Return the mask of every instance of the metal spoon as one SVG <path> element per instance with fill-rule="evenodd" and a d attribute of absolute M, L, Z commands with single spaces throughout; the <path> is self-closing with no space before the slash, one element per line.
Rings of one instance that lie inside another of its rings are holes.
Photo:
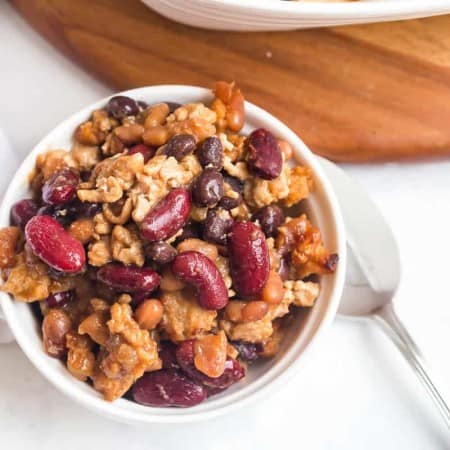
<path fill-rule="evenodd" d="M 331 182 L 341 207 L 347 234 L 348 260 L 346 283 L 339 310 L 341 315 L 373 320 L 381 327 L 397 347 L 409 363 L 434 402 L 446 423 L 450 429 L 450 409 L 436 386 L 436 382 L 424 362 L 422 354 L 396 313 L 392 302 L 400 282 L 400 261 L 398 249 L 392 231 L 373 202 L 359 185 L 334 164 L 323 158 L 319 158 L 323 168 Z"/>

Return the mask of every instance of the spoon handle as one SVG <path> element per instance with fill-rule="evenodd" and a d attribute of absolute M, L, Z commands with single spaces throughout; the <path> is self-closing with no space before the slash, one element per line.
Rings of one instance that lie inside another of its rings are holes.
<path fill-rule="evenodd" d="M 392 302 L 378 310 L 373 317 L 391 339 L 409 363 L 420 380 L 437 407 L 448 428 L 450 428 L 450 409 L 436 386 L 436 382 L 432 378 L 429 368 L 426 368 L 422 354 L 405 327 L 398 317 L 393 307 Z"/>

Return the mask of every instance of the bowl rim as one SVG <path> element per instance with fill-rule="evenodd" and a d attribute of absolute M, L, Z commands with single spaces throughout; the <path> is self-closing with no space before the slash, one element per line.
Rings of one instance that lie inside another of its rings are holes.
<path fill-rule="evenodd" d="M 367 2 L 363 1 L 353 2 L 324 2 L 259 0 L 255 5 L 254 0 L 193 0 L 201 7 L 226 10 L 234 9 L 236 11 L 247 12 L 251 12 L 252 14 L 275 15 L 279 18 L 288 19 L 295 19 L 316 16 L 339 18 L 358 18 L 362 17 L 381 18 L 405 14 L 418 14 L 434 12 L 450 12 L 450 7 L 447 0 L 428 0 L 426 3 L 421 0 L 395 1 L 382 0 Z"/>
<path fill-rule="evenodd" d="M 194 408 L 179 409 L 169 408 L 146 408 L 145 412 L 115 408 L 113 404 L 80 389 L 74 390 L 73 384 L 76 380 L 55 373 L 46 360 L 45 352 L 38 354 L 27 347 L 27 338 L 22 330 L 19 318 L 15 311 L 15 301 L 7 294 L 0 291 L 0 302 L 6 319 L 17 342 L 30 361 L 49 382 L 74 401 L 100 414 L 122 422 L 137 424 L 147 423 L 187 423 L 211 418 L 232 411 L 260 398 L 290 378 L 304 363 L 324 331 L 332 322 L 335 316 L 344 284 L 346 260 L 346 242 L 344 225 L 338 202 L 330 184 L 318 161 L 297 135 L 279 120 L 266 111 L 250 102 L 245 102 L 246 111 L 259 120 L 270 122 L 272 128 L 276 129 L 294 145 L 294 152 L 305 160 L 322 186 L 331 214 L 330 220 L 336 239 L 336 249 L 341 260 L 337 270 L 333 275 L 334 283 L 328 300 L 328 304 L 311 337 L 300 354 L 291 358 L 286 367 L 281 367 L 283 360 L 288 361 L 288 355 L 274 365 L 269 371 L 235 393 L 231 393 L 210 403 L 210 407 L 204 411 Z M 125 95 L 138 98 L 153 90 L 159 97 L 182 95 L 195 96 L 201 98 L 211 94 L 209 89 L 194 86 L 169 84 L 142 87 L 112 94 L 88 105 L 61 122 L 36 144 L 16 171 L 0 204 L 0 226 L 9 226 L 9 204 L 28 175 L 23 173 L 30 163 L 34 163 L 36 156 L 42 152 L 41 147 L 54 136 L 67 135 L 68 131 L 73 132 L 73 122 L 81 122 L 95 109 L 104 105 L 112 95 Z M 295 351 L 291 347 L 286 353 Z"/>

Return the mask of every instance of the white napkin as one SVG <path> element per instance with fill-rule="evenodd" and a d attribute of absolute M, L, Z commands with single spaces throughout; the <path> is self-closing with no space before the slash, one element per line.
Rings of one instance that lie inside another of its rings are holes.
<path fill-rule="evenodd" d="M 1 158 L 0 181 L 0 200 L 1 200 L 6 189 L 7 188 L 12 177 L 19 164 L 20 160 L 16 153 L 12 149 L 3 130 L 0 128 L 0 154 Z M 2 319 L 2 312 L 0 307 L 0 343 L 7 343 L 13 341 L 14 339 L 6 323 Z"/>

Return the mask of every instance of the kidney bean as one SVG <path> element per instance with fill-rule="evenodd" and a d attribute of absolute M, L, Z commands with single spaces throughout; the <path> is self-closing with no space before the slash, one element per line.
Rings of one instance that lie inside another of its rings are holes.
<path fill-rule="evenodd" d="M 57 172 L 43 185 L 42 192 L 42 197 L 44 202 L 50 205 L 57 206 L 65 204 L 74 198 L 79 180 L 79 175 L 70 169 L 64 169 Z"/>
<path fill-rule="evenodd" d="M 199 175 L 194 183 L 192 190 L 194 203 L 200 207 L 213 206 L 219 202 L 223 195 L 223 177 L 218 170 L 207 168 Z"/>
<path fill-rule="evenodd" d="M 83 245 L 69 234 L 56 220 L 48 216 L 43 215 L 33 217 L 27 224 L 25 228 L 25 237 L 28 245 L 35 255 L 41 259 L 48 265 L 58 271 L 68 274 L 73 274 L 81 272 L 85 268 L 86 256 Z"/>
<path fill-rule="evenodd" d="M 206 397 L 206 391 L 202 386 L 191 380 L 179 371 L 172 369 L 164 369 L 153 372 L 146 373 L 136 382 L 132 389 L 132 397 L 137 403 L 148 406 L 163 407 L 175 406 L 176 407 L 192 407 L 202 402 Z"/>
<path fill-rule="evenodd" d="M 253 173 L 261 178 L 268 180 L 274 179 L 280 175 L 283 162 L 280 148 L 279 148 L 277 139 L 267 130 L 261 128 L 252 132 L 248 138 L 247 145 L 247 163 Z"/>
<path fill-rule="evenodd" d="M 325 269 L 330 272 L 334 272 L 336 270 L 339 259 L 339 255 L 335 253 L 333 253 L 328 256 L 324 264 Z"/>
<path fill-rule="evenodd" d="M 228 292 L 223 279 L 216 265 L 209 258 L 198 252 L 192 251 L 188 251 L 183 253 L 178 254 L 171 265 L 172 271 L 175 276 L 181 280 L 194 286 L 197 290 L 197 296 L 199 304 L 206 309 L 216 310 L 225 307 L 228 302 Z"/>
<path fill-rule="evenodd" d="M 172 261 L 175 257 L 177 253 L 174 247 L 167 243 L 163 241 L 154 242 L 149 244 L 145 249 L 145 255 L 153 261 L 159 264 L 166 264 Z"/>
<path fill-rule="evenodd" d="M 245 297 L 259 294 L 267 280 L 269 274 L 270 264 L 269 253 L 264 234 L 260 228 L 251 222 L 243 221 L 234 223 L 228 238 L 228 245 L 230 257 L 230 262 L 231 274 L 234 288 L 240 296 Z"/>
<path fill-rule="evenodd" d="M 223 374 L 216 378 L 209 377 L 196 369 L 194 362 L 194 346 L 195 340 L 188 340 L 181 342 L 176 352 L 176 358 L 179 365 L 184 372 L 192 379 L 204 385 L 210 395 L 223 391 L 236 382 L 245 376 L 245 369 L 238 361 L 228 357 L 225 362 L 225 368 Z"/>
<path fill-rule="evenodd" d="M 109 115 L 117 119 L 122 119 L 128 116 L 133 115 L 137 115 L 139 111 L 139 107 L 135 100 L 129 97 L 125 96 L 113 96 L 108 102 L 106 106 L 106 110 Z"/>
<path fill-rule="evenodd" d="M 111 288 L 120 292 L 133 293 L 146 293 L 148 294 L 155 290 L 160 284 L 160 276 L 153 269 L 146 267 L 127 266 L 117 263 L 110 263 L 101 267 L 97 273 L 97 279 Z"/>
<path fill-rule="evenodd" d="M 38 213 L 38 205 L 31 199 L 23 199 L 13 205 L 11 209 L 11 220 L 12 224 L 17 226 L 23 229 L 26 225 L 28 221 Z"/>
<path fill-rule="evenodd" d="M 152 242 L 164 240 L 175 234 L 187 221 L 190 212 L 191 204 L 190 194 L 185 188 L 178 188 L 173 190 L 150 211 L 144 219 L 141 226 L 141 233 L 147 239 Z"/>
<path fill-rule="evenodd" d="M 148 162 L 155 154 L 156 151 L 155 148 L 148 146 L 144 144 L 138 144 L 133 146 L 132 146 L 128 152 L 128 155 L 132 155 L 138 153 L 142 154 L 144 159 L 144 164 Z"/>
<path fill-rule="evenodd" d="M 202 144 L 200 148 L 197 153 L 197 156 L 201 165 L 206 168 L 206 167 L 218 170 L 221 170 L 223 166 L 223 147 L 219 137 L 213 136 L 206 139 Z"/>
<path fill-rule="evenodd" d="M 57 358 L 64 356 L 66 352 L 66 334 L 70 331 L 72 324 L 68 315 L 63 311 L 59 309 L 51 309 L 44 318 L 42 324 L 43 343 L 45 352 L 50 356 Z"/>
<path fill-rule="evenodd" d="M 172 156 L 179 161 L 189 154 L 194 152 L 196 148 L 196 142 L 194 136 L 189 134 L 180 134 L 172 137 L 167 143 L 165 149 L 165 154 L 168 156 Z"/>
<path fill-rule="evenodd" d="M 233 224 L 233 220 L 228 211 L 218 209 L 216 210 L 209 210 L 205 219 L 202 224 L 202 233 L 203 239 L 207 241 L 215 244 L 224 245 L 227 243 L 227 235 Z"/>
<path fill-rule="evenodd" d="M 176 354 L 177 346 L 173 342 L 165 340 L 159 342 L 159 355 L 162 361 L 162 367 L 165 369 L 178 369 L 180 368 L 176 358 Z"/>
<path fill-rule="evenodd" d="M 52 294 L 48 297 L 45 300 L 46 304 L 51 308 L 56 307 L 60 307 L 65 305 L 71 302 L 75 299 L 75 290 L 67 290 L 69 291 L 60 292 Z"/>
<path fill-rule="evenodd" d="M 267 237 L 275 237 L 279 231 L 277 229 L 283 224 L 285 220 L 285 216 L 281 208 L 275 205 L 270 205 L 262 208 L 253 216 L 253 220 L 258 220 L 262 229 Z"/>

